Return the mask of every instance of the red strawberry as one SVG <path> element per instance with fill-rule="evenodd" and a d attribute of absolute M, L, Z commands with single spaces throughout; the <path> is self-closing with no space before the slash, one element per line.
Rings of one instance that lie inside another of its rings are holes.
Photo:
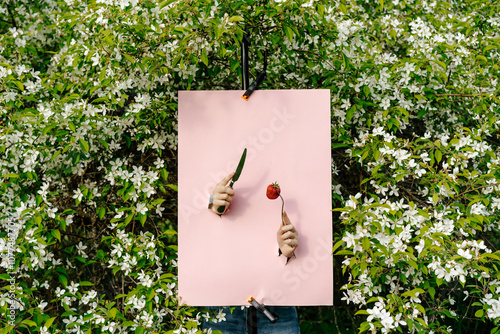
<path fill-rule="evenodd" d="M 277 182 L 272 184 L 268 185 L 266 193 L 266 196 L 270 199 L 274 200 L 274 199 L 278 198 L 281 191 L 280 187 Z"/>

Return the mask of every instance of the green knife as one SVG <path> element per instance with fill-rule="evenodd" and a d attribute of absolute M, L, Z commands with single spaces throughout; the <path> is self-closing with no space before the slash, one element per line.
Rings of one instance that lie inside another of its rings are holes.
<path fill-rule="evenodd" d="M 243 168 L 245 162 L 247 150 L 246 147 L 243 152 L 238 165 L 236 169 L 235 174 L 232 179 L 230 183 L 230 187 L 232 188 L 234 184 L 239 178 Z M 224 213 L 225 209 L 225 206 L 222 206 L 218 208 L 218 212 L 221 214 Z"/>

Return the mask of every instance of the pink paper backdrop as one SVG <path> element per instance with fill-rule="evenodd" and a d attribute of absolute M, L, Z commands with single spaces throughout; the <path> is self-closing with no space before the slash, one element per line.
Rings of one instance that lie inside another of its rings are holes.
<path fill-rule="evenodd" d="M 185 304 L 200 306 L 248 305 L 247 300 L 250 296 L 267 305 L 333 305 L 333 291 L 331 193 L 331 143 L 330 90 L 269 90 L 254 92 L 248 102 L 241 98 L 243 91 L 179 91 L 179 159 L 178 163 L 179 207 L 179 294 Z M 276 181 L 280 184 L 285 202 L 285 209 L 299 234 L 299 246 L 293 259 L 285 266 L 286 258 L 278 255 L 276 233 L 280 226 L 281 199 L 270 200 L 265 196 L 267 185 Z M 235 169 L 245 146 L 248 151 L 245 165 L 239 180 L 234 184 L 235 196 L 228 212 L 221 218 L 207 209 L 209 196 L 216 183 Z"/>

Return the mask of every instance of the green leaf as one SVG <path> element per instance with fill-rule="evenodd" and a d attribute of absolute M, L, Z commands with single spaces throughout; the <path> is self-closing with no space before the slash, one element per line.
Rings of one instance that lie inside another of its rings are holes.
<path fill-rule="evenodd" d="M 337 143 L 332 143 L 331 146 L 332 149 L 338 148 L 349 147 L 351 146 L 347 144 Z"/>
<path fill-rule="evenodd" d="M 61 242 L 61 238 L 60 231 L 56 229 L 52 229 L 54 230 L 51 230 L 51 235 L 57 239 L 60 241 L 58 242 Z"/>
<path fill-rule="evenodd" d="M 160 4 L 159 8 L 162 9 L 175 1 L 178 1 L 176 0 L 166 0 L 168 1 L 164 1 Z"/>
<path fill-rule="evenodd" d="M 86 264 L 86 261 L 83 257 L 79 256 L 75 256 L 75 259 L 84 264 Z"/>
<path fill-rule="evenodd" d="M 363 237 L 362 242 L 362 246 L 364 250 L 369 251 L 371 247 L 370 246 L 370 239 L 369 241 L 368 237 Z"/>
<path fill-rule="evenodd" d="M 483 50 L 483 53 L 490 50 L 499 47 L 496 45 L 490 45 L 486 46 Z"/>
<path fill-rule="evenodd" d="M 345 242 L 342 240 L 340 240 L 337 242 L 336 243 L 332 249 L 332 253 L 333 253 Z"/>
<path fill-rule="evenodd" d="M 349 63 L 349 60 L 347 56 L 342 52 L 341 51 L 343 64 L 344 69 L 342 70 L 346 71 L 348 67 Z"/>
<path fill-rule="evenodd" d="M 84 139 L 80 138 L 79 140 L 81 148 L 83 148 L 81 149 L 87 153 L 89 153 L 89 144 Z"/>
<path fill-rule="evenodd" d="M 83 281 L 78 283 L 80 284 L 78 285 L 83 286 L 93 286 L 94 284 L 88 281 Z"/>
<path fill-rule="evenodd" d="M 121 327 L 128 327 L 132 326 L 136 324 L 134 321 L 126 321 L 122 323 L 121 322 Z M 125 296 L 127 296 L 126 294 Z"/>
<path fill-rule="evenodd" d="M 400 296 L 407 297 L 417 297 L 417 293 L 422 293 L 426 292 L 424 290 L 419 288 L 416 288 L 410 291 L 405 292 Z"/>
<path fill-rule="evenodd" d="M 415 308 L 421 312 L 422 314 L 426 314 L 424 307 L 420 304 L 416 303 L 415 306 Z"/>
<path fill-rule="evenodd" d="M 348 250 L 342 250 L 338 251 L 335 255 L 354 255 L 354 253 L 352 251 Z"/>
<path fill-rule="evenodd" d="M 126 226 L 131 220 L 132 220 L 135 214 L 134 213 L 130 213 L 127 217 L 124 222 Z"/>
<path fill-rule="evenodd" d="M 439 195 L 438 197 L 437 193 L 434 193 L 432 197 L 433 203 L 436 204 L 439 202 Z"/>
<path fill-rule="evenodd" d="M 118 313 L 118 309 L 117 308 L 113 308 L 109 310 L 108 311 L 107 313 L 108 317 L 109 317 L 113 319 L 115 318 L 117 313 Z"/>
<path fill-rule="evenodd" d="M 345 118 L 346 123 L 349 123 L 353 117 L 355 113 L 356 109 L 356 105 L 354 105 L 347 111 L 346 116 L 346 120 Z"/>
<path fill-rule="evenodd" d="M 17 86 L 19 90 L 24 91 L 24 87 L 22 83 L 23 82 L 17 81 L 13 81 L 16 86 Z"/>
<path fill-rule="evenodd" d="M 55 126 L 56 125 L 51 125 L 46 127 L 45 127 L 43 131 L 42 130 L 42 135 L 44 136 L 48 134 L 46 133 L 49 133 Z"/>
<path fill-rule="evenodd" d="M 364 92 L 366 96 L 368 96 L 372 93 L 371 92 L 369 87 L 365 85 L 364 87 L 363 85 L 363 92 Z"/>
<path fill-rule="evenodd" d="M 37 326 L 37 323 L 31 320 L 27 319 L 24 320 L 20 323 L 25 324 L 31 327 L 36 326 Z"/>
<path fill-rule="evenodd" d="M 135 63 L 135 59 L 131 56 L 125 53 L 123 53 L 123 56 L 133 64 Z"/>
<path fill-rule="evenodd" d="M 178 232 L 172 229 L 169 229 L 163 232 L 164 236 L 165 234 L 168 235 L 176 235 L 177 233 Z"/>
<path fill-rule="evenodd" d="M 94 103 L 103 102 L 109 101 L 109 99 L 107 95 L 104 96 L 96 99 L 95 98 L 92 102 Z"/>
<path fill-rule="evenodd" d="M 53 317 L 49 319 L 45 322 L 44 328 L 45 326 L 48 329 L 52 324 L 56 318 L 57 317 Z"/>
<path fill-rule="evenodd" d="M 59 150 L 55 152 L 52 156 L 50 160 L 51 161 L 53 161 L 61 152 L 61 150 Z"/>
<path fill-rule="evenodd" d="M 0 274 L 0 279 L 5 280 L 10 280 L 11 278 L 12 277 L 8 274 L 4 273 L 5 274 Z"/>
<path fill-rule="evenodd" d="M 144 225 L 146 221 L 148 216 L 145 214 L 140 214 L 139 216 L 139 220 L 142 226 L 144 226 Z"/>
<path fill-rule="evenodd" d="M 102 207 L 98 209 L 97 212 L 100 219 L 104 219 L 102 218 L 104 217 L 106 213 L 106 209 L 103 207 Z"/>
<path fill-rule="evenodd" d="M 155 296 L 156 294 L 154 289 L 150 289 L 147 295 L 147 301 L 148 301 L 152 300 Z"/>
<path fill-rule="evenodd" d="M 481 260 L 482 259 L 490 258 L 495 260 L 500 261 L 500 257 L 497 255 L 493 253 L 482 253 L 480 256 Z"/>
<path fill-rule="evenodd" d="M 243 17 L 239 16 L 233 16 L 229 18 L 228 22 L 238 22 L 245 21 Z"/>
<path fill-rule="evenodd" d="M 369 322 L 365 322 L 361 323 L 361 324 L 359 328 L 359 333 L 361 333 L 369 330 L 371 327 Z"/>
<path fill-rule="evenodd" d="M 2 175 L 2 178 L 18 178 L 19 176 L 17 174 L 13 173 L 9 173 L 9 174 Z"/>
<path fill-rule="evenodd" d="M 340 5 L 339 3 L 339 8 L 341 12 L 345 15 L 347 15 L 347 9 L 345 5 L 341 3 Z"/>
<path fill-rule="evenodd" d="M 98 141 L 102 144 L 105 149 L 106 147 L 106 150 L 109 150 L 109 147 L 107 142 L 102 139 L 98 139 Z"/>
<path fill-rule="evenodd" d="M 203 49 L 201 53 L 201 59 L 203 63 L 207 66 L 208 66 L 208 57 L 205 49 Z"/>
<path fill-rule="evenodd" d="M 411 260 L 407 260 L 408 264 L 409 264 L 417 270 L 418 270 L 418 265 L 415 261 Z"/>
<path fill-rule="evenodd" d="M 131 140 L 129 136 L 125 134 L 123 134 L 123 138 L 124 137 L 126 142 L 127 148 L 130 148 L 131 144 Z"/>
<path fill-rule="evenodd" d="M 475 316 L 479 318 L 482 318 L 484 314 L 484 310 L 482 309 L 480 309 L 475 312 Z"/>
<path fill-rule="evenodd" d="M 291 43 L 293 40 L 293 31 L 290 27 L 286 26 L 285 27 L 285 33 L 287 37 L 287 38 Z"/>
<path fill-rule="evenodd" d="M 59 275 L 58 278 L 61 283 L 64 286 L 62 287 L 67 287 L 67 281 L 68 283 L 67 277 L 63 275 Z"/>
<path fill-rule="evenodd" d="M 99 81 L 103 82 L 102 81 L 102 79 L 103 81 L 106 75 L 106 68 L 103 68 L 100 73 L 99 76 Z"/>
<path fill-rule="evenodd" d="M 432 300 L 434 300 L 435 294 L 435 288 L 433 287 L 429 287 L 428 290 L 430 296 Z"/>
<path fill-rule="evenodd" d="M 8 326 L 2 329 L 0 329 L 0 334 L 10 334 L 11 332 L 14 328 L 13 324 Z"/>
<path fill-rule="evenodd" d="M 113 273 L 114 276 L 119 270 L 120 272 L 121 267 L 119 266 L 114 266 L 112 271 Z"/>
<path fill-rule="evenodd" d="M 166 200 L 162 198 L 160 198 L 155 200 L 150 204 L 154 206 L 155 206 L 164 202 Z"/>
<path fill-rule="evenodd" d="M 442 152 L 438 150 L 436 150 L 435 153 L 435 158 L 437 163 L 439 164 L 442 158 Z"/>

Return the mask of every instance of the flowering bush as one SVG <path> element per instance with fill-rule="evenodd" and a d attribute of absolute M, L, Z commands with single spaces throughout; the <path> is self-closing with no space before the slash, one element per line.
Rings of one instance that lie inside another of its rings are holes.
<path fill-rule="evenodd" d="M 177 295 L 176 224 L 177 91 L 193 89 L 239 89 L 239 45 L 246 27 L 250 38 L 252 76 L 263 68 L 265 52 L 268 56 L 267 78 L 261 89 L 330 88 L 332 93 L 332 141 L 336 243 L 333 249 L 343 262 L 336 268 L 347 275 L 341 291 L 344 306 L 356 305 L 360 331 L 449 333 L 455 328 L 472 328 L 485 321 L 493 333 L 499 332 L 500 302 L 500 255 L 497 251 L 500 201 L 499 136 L 500 21 L 498 4 L 490 1 L 343 1 L 281 0 L 213 1 L 79 0 L 51 1 L 5 0 L 0 7 L 0 242 L 2 291 L 0 302 L 3 332 L 72 333 L 199 333 L 201 318 L 223 320 L 225 316 L 184 305 Z"/>

